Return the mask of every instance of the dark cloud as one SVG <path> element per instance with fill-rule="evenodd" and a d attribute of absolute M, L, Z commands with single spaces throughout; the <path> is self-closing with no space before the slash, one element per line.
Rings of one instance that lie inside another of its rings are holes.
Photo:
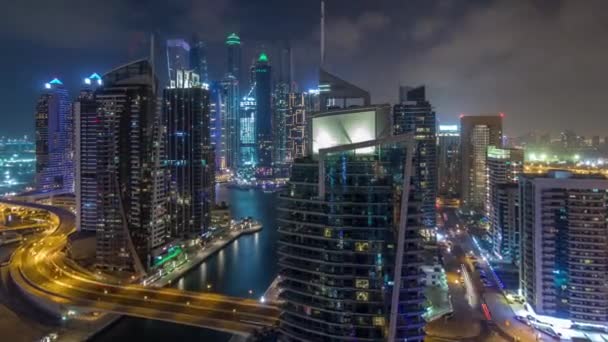
<path fill-rule="evenodd" d="M 608 59 L 608 0 L 475 0 L 467 1 L 435 0 L 383 0 L 367 1 L 327 0 L 327 67 L 341 76 L 371 90 L 375 102 L 395 102 L 398 84 L 427 84 L 431 100 L 444 121 L 456 121 L 459 113 L 505 112 L 507 131 L 513 133 L 534 129 L 560 130 L 568 126 L 584 134 L 601 134 L 608 125 L 604 102 L 606 63 Z M 74 85 L 85 72 L 103 70 L 146 54 L 149 32 L 158 32 L 162 38 L 188 36 L 195 31 L 209 43 L 211 75 L 220 78 L 224 70 L 225 51 L 222 42 L 228 31 L 239 32 L 244 42 L 246 63 L 255 52 L 287 39 L 292 42 L 297 80 L 303 89 L 314 85 L 319 54 L 319 1 L 249 0 L 148 0 L 115 0 L 93 1 L 58 0 L 20 0 L 4 4 L 0 13 L 0 45 L 7 47 L 0 55 L 0 75 L 14 82 L 0 85 L 0 115 L 26 118 L 32 114 L 39 85 L 51 76 L 64 75 Z M 22 131 L 32 131 L 32 120 L 16 121 Z"/>

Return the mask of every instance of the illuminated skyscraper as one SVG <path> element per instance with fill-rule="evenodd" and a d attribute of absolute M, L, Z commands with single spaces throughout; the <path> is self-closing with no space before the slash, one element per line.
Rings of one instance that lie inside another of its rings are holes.
<path fill-rule="evenodd" d="M 239 137 L 240 99 L 239 98 L 239 82 L 237 78 L 231 74 L 228 74 L 222 79 L 221 84 L 223 88 L 226 99 L 226 112 L 225 119 L 222 123 L 222 129 L 226 137 L 224 147 L 225 145 L 226 167 L 235 170 L 239 165 L 240 160 L 239 157 L 240 153 L 239 148 L 240 144 Z"/>
<path fill-rule="evenodd" d="M 191 68 L 190 63 L 190 59 L 191 49 L 189 43 L 182 39 L 171 39 L 167 41 L 167 62 L 169 82 L 169 87 L 175 87 L 178 82 L 179 82 L 177 72 L 179 70 L 188 70 Z"/>
<path fill-rule="evenodd" d="M 232 33 L 227 36 L 225 43 L 227 48 L 227 73 L 234 76 L 237 80 L 242 82 L 244 81 L 243 76 L 241 73 L 242 64 L 241 55 L 241 44 L 240 37 L 236 33 Z"/>
<path fill-rule="evenodd" d="M 68 92 L 61 81 L 56 78 L 45 84 L 45 91 L 38 100 L 35 119 L 36 123 L 36 186 L 38 190 L 45 191 L 56 190 L 70 192 L 74 191 L 73 139 L 74 125 Z"/>
<path fill-rule="evenodd" d="M 401 87 L 400 92 L 403 96 L 398 104 L 393 107 L 393 129 L 395 135 L 407 133 L 412 133 L 418 142 L 414 158 L 415 170 L 413 177 L 416 190 L 422 193 L 423 221 L 428 230 L 428 235 L 433 234 L 436 223 L 437 172 L 436 129 L 436 122 L 435 113 L 430 103 L 426 98 L 424 85 L 416 88 L 408 87 Z"/>
<path fill-rule="evenodd" d="M 282 341 L 423 341 L 423 287 L 421 283 L 421 238 L 420 193 L 412 190 L 413 153 L 415 141 L 412 135 L 390 136 L 390 108 L 373 106 L 322 112 L 312 119 L 312 137 L 314 154 L 295 161 L 287 191 L 280 195 L 278 264 L 280 268 L 280 297 L 284 302 L 279 327 Z"/>
<path fill-rule="evenodd" d="M 289 100 L 289 85 L 284 82 L 279 82 L 276 86 L 273 95 L 273 103 L 272 107 L 273 115 L 273 143 L 274 147 L 273 154 L 273 172 L 274 176 L 279 176 L 284 177 L 288 175 L 289 171 L 289 164 L 287 160 L 287 146 L 288 132 L 287 121 L 290 115 Z"/>
<path fill-rule="evenodd" d="M 164 125 L 167 129 L 166 136 L 166 159 L 164 164 L 167 166 L 169 175 L 169 189 L 168 214 L 169 224 L 172 236 L 187 239 L 197 238 L 209 228 L 211 217 L 211 209 L 214 203 L 214 157 L 210 134 L 209 91 L 198 84 L 194 84 L 180 88 L 164 89 Z"/>
<path fill-rule="evenodd" d="M 505 261 L 514 262 L 518 260 L 520 241 L 518 221 L 518 211 L 517 184 L 519 176 L 523 173 L 524 151 L 520 149 L 500 148 L 493 146 L 489 146 L 487 152 L 487 161 L 488 185 L 486 193 L 486 214 L 490 222 L 490 234 L 492 238 L 494 254 Z"/>
<path fill-rule="evenodd" d="M 244 167 L 254 167 L 257 163 L 256 127 L 257 110 L 256 101 L 254 96 L 255 92 L 255 86 L 253 86 L 247 95 L 243 97 L 240 103 L 239 134 L 239 166 Z"/>
<path fill-rule="evenodd" d="M 438 194 L 441 197 L 447 199 L 454 199 L 459 197 L 460 185 L 460 132 L 457 125 L 439 125 L 437 136 L 438 136 L 437 166 Z"/>
<path fill-rule="evenodd" d="M 166 171 L 162 164 L 164 152 L 164 130 L 161 124 L 159 105 L 155 91 L 158 85 L 150 63 L 146 60 L 139 60 L 117 68 L 103 75 L 103 85 L 94 92 L 99 105 L 98 113 L 97 180 L 98 195 L 97 204 L 100 221 L 96 235 L 96 263 L 98 267 L 113 270 L 127 270 L 142 274 L 154 266 L 153 260 L 162 254 L 167 235 L 166 194 Z"/>
<path fill-rule="evenodd" d="M 190 67 L 194 73 L 198 74 L 202 83 L 206 83 L 209 84 L 208 68 L 207 61 L 207 47 L 205 42 L 201 41 L 195 33 L 192 38 L 190 45 L 190 53 L 189 57 Z"/>
<path fill-rule="evenodd" d="M 75 127 L 75 189 L 76 201 L 77 229 L 85 231 L 96 231 L 98 222 L 97 201 L 97 153 L 99 120 L 97 111 L 98 105 L 94 91 L 103 84 L 101 78 L 96 72 L 84 80 L 84 85 L 77 99 L 73 104 L 73 108 Z"/>
<path fill-rule="evenodd" d="M 286 145 L 286 153 L 285 158 L 288 163 L 293 163 L 298 158 L 304 157 L 306 153 L 306 147 L 308 143 L 306 126 L 307 122 L 307 115 L 311 115 L 306 111 L 306 93 L 290 93 L 288 96 L 288 110 L 286 122 L 286 131 L 287 136 Z"/>
<path fill-rule="evenodd" d="M 274 141 L 273 132 L 273 115 L 271 106 L 272 96 L 272 83 L 271 68 L 268 57 L 263 51 L 257 59 L 255 66 L 255 87 L 256 109 L 256 133 L 257 155 L 257 169 L 259 174 L 263 176 L 271 176 L 272 174 Z"/>
<path fill-rule="evenodd" d="M 460 147 L 461 163 L 461 194 L 465 206 L 476 209 L 483 210 L 486 196 L 487 178 L 487 149 L 490 145 L 502 147 L 502 115 L 495 116 L 461 116 L 461 143 Z"/>
<path fill-rule="evenodd" d="M 226 114 L 226 101 L 227 99 L 225 90 L 221 83 L 217 82 L 212 82 L 210 86 L 210 109 L 211 133 L 211 142 L 214 148 L 215 158 L 215 164 L 216 170 L 222 170 L 227 168 L 228 152 L 226 146 L 230 137 L 227 136 L 225 129 L 225 124 L 227 119 Z"/>
<path fill-rule="evenodd" d="M 608 271 L 608 258 L 606 248 L 608 237 L 608 180 L 600 175 L 575 175 L 567 171 L 553 170 L 547 174 L 523 175 L 520 179 L 519 191 L 520 197 L 521 254 L 520 271 L 520 288 L 527 305 L 537 314 L 563 318 L 561 325 L 574 328 L 581 323 L 592 323 L 603 332 L 608 321 L 608 294 L 606 290 L 606 275 Z"/>

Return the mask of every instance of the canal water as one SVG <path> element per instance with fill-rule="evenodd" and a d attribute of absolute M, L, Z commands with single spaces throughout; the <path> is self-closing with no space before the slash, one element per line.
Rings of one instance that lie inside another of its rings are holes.
<path fill-rule="evenodd" d="M 252 298 L 260 298 L 277 274 L 276 255 L 277 226 L 276 219 L 276 194 L 263 192 L 259 190 L 246 190 L 230 189 L 218 185 L 217 192 L 217 200 L 230 203 L 232 218 L 239 218 L 249 216 L 263 223 L 263 230 L 255 234 L 242 236 L 189 272 L 174 284 L 176 288 L 192 291 L 208 291 L 217 292 L 232 296 Z M 95 337 L 93 342 L 140 341 L 195 341 L 224 342 L 232 338 L 229 334 L 187 326 L 143 319 L 125 317 Z"/>

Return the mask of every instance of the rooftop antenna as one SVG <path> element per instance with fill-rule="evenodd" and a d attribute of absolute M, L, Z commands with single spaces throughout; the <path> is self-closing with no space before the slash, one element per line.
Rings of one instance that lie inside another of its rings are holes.
<path fill-rule="evenodd" d="M 325 1 L 321 0 L 321 5 L 320 36 L 320 66 L 322 67 L 324 66 L 325 58 Z"/>

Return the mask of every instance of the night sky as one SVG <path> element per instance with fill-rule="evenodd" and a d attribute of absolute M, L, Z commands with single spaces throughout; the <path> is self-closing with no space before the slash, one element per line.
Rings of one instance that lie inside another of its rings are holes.
<path fill-rule="evenodd" d="M 460 113 L 473 114 L 505 112 L 506 133 L 516 135 L 535 129 L 556 133 L 567 127 L 585 135 L 608 135 L 607 87 L 608 65 L 608 0 L 506 0 L 502 1 L 402 0 L 327 0 L 327 66 L 330 71 L 371 91 L 373 103 L 396 102 L 399 85 L 427 84 L 428 95 L 442 122 L 456 122 Z M 244 43 L 244 67 L 248 66 L 254 52 L 287 39 L 294 49 L 295 77 L 301 89 L 314 87 L 319 56 L 319 1 L 315 0 L 115 0 L 93 1 L 61 0 L 5 0 L 0 8 L 0 74 L 3 80 L 0 84 L 0 135 L 32 134 L 36 99 L 44 84 L 53 77 L 59 77 L 73 93 L 77 91 L 83 78 L 94 72 L 102 73 L 116 66 L 146 55 L 149 33 L 155 31 L 161 38 L 188 37 L 195 31 L 209 44 L 209 65 L 211 78 L 218 79 L 226 69 L 223 41 L 228 32 L 237 31 Z"/>

